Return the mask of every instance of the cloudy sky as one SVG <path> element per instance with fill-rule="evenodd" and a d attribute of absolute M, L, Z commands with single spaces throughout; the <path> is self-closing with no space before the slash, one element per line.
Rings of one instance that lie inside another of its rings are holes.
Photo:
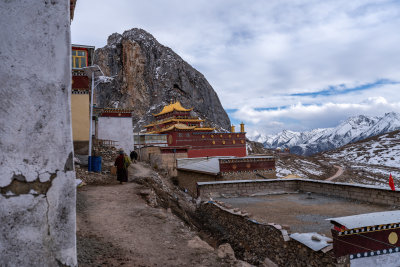
<path fill-rule="evenodd" d="M 372 0 L 332 0 L 309 1 L 293 0 L 185 0 L 116 0 L 112 1 L 98 0 L 78 0 L 72 27 L 72 42 L 100 47 L 105 46 L 108 35 L 135 27 L 144 29 L 152 34 L 161 43 L 171 48 L 190 64 L 204 74 L 219 96 L 233 123 L 244 122 L 250 135 L 258 133 L 271 134 L 286 129 L 300 131 L 335 126 L 350 116 L 361 114 L 379 116 L 391 111 L 400 112 L 400 1 Z"/>

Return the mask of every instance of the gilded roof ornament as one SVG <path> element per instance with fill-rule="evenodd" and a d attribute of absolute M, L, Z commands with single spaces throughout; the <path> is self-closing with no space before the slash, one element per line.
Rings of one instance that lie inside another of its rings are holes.
<path fill-rule="evenodd" d="M 172 112 L 175 110 L 176 111 L 180 111 L 187 112 L 193 110 L 193 108 L 189 109 L 185 109 L 178 100 L 177 102 L 169 104 L 170 105 L 165 106 L 161 112 L 157 114 L 153 114 L 154 116 L 158 116 Z"/>

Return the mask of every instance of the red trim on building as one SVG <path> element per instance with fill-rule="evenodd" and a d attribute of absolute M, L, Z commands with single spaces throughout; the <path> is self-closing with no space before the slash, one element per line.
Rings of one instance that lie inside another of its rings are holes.
<path fill-rule="evenodd" d="M 104 112 L 100 114 L 100 117 L 131 117 L 131 113 L 121 112 L 112 112 L 110 113 Z"/>
<path fill-rule="evenodd" d="M 375 251 L 387 250 L 389 254 L 391 249 L 393 252 L 395 248 L 400 246 L 400 241 L 394 244 L 390 244 L 388 240 L 391 233 L 395 233 L 400 237 L 400 228 L 395 229 L 388 229 L 375 231 L 365 232 L 361 232 L 355 233 L 355 229 L 347 230 L 348 232 L 352 232 L 355 234 L 343 235 L 339 235 L 339 232 L 335 230 L 331 229 L 333 240 L 333 247 L 335 256 L 339 257 L 351 254 L 351 255 L 355 255 L 359 254 L 360 257 L 371 256 L 371 252 L 375 252 L 374 255 L 379 255 Z M 367 227 L 370 229 L 377 229 L 378 225 L 374 227 Z M 385 253 L 379 252 L 380 255 Z"/>
<path fill-rule="evenodd" d="M 271 158 L 272 159 L 260 158 L 247 158 L 245 159 L 238 159 L 220 160 L 220 172 L 236 172 L 245 171 L 266 170 L 274 170 L 275 168 L 275 160 Z"/>
<path fill-rule="evenodd" d="M 81 51 L 86 51 L 86 66 L 89 66 L 88 62 L 89 54 L 89 50 L 87 48 L 79 47 L 72 46 L 72 52 L 73 50 L 78 51 L 78 50 Z"/>

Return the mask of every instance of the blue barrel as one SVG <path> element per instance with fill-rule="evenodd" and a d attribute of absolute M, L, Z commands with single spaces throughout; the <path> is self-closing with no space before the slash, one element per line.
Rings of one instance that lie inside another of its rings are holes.
<path fill-rule="evenodd" d="M 102 158 L 98 156 L 89 156 L 88 161 L 88 171 L 99 172 L 101 172 L 101 162 Z"/>

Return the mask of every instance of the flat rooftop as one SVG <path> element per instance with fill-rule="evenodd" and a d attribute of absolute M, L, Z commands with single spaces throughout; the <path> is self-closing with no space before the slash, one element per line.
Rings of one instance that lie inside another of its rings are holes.
<path fill-rule="evenodd" d="M 312 193 L 310 198 L 306 193 L 285 193 L 283 194 L 275 194 L 250 197 L 222 198 L 217 198 L 216 200 L 232 205 L 233 208 L 237 208 L 250 213 L 250 218 L 262 223 L 273 223 L 290 226 L 289 233 L 303 233 L 316 232 L 331 237 L 331 232 L 332 224 L 325 219 L 331 218 L 392 210 L 396 209 L 387 205 L 369 204 L 343 198 L 329 196 L 320 194 Z"/>
<path fill-rule="evenodd" d="M 275 158 L 274 156 L 264 155 L 255 155 L 253 156 L 238 157 L 232 156 L 225 156 L 207 157 L 191 158 L 187 158 L 177 159 L 177 169 L 197 172 L 210 174 L 213 175 L 217 175 L 220 171 L 220 167 L 219 160 L 222 159 L 261 159 L 259 158 L 271 159 Z"/>

